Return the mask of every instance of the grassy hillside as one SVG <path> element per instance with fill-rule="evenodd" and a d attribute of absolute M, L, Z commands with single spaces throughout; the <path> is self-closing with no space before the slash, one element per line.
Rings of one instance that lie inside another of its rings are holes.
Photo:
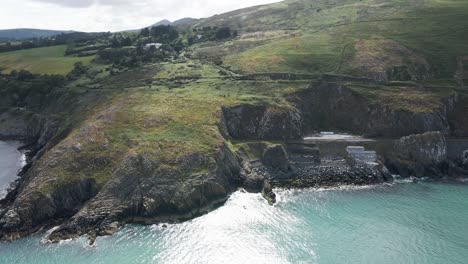
<path fill-rule="evenodd" d="M 197 44 L 183 51 L 179 56 L 164 62 L 140 64 L 130 69 L 119 65 L 99 65 L 99 74 L 85 74 L 69 83 L 67 88 L 79 94 L 98 99 L 99 105 L 91 103 L 85 107 L 90 113 L 78 112 L 84 122 L 71 122 L 73 130 L 61 145 L 67 149 L 80 145 L 78 154 L 72 151 L 58 154 L 61 160 L 51 171 L 50 177 L 59 179 L 57 185 L 77 178 L 93 177 L 102 187 L 107 181 L 122 158 L 130 153 L 142 153 L 160 161 L 169 171 L 176 171 L 181 158 L 196 154 L 213 155 L 223 140 L 217 128 L 221 107 L 242 104 L 258 104 L 270 106 L 272 111 L 292 107 L 286 99 L 292 93 L 310 85 L 312 79 L 294 80 L 286 78 L 274 79 L 267 75 L 249 79 L 244 75 L 254 73 L 302 73 L 317 76 L 323 73 L 346 74 L 376 78 L 425 80 L 430 83 L 433 79 L 453 81 L 457 57 L 465 55 L 468 50 L 468 2 L 451 0 L 404 1 L 362 0 L 320 0 L 316 1 L 287 1 L 270 5 L 250 8 L 194 22 L 188 27 L 220 26 L 227 25 L 240 30 L 240 36 L 226 41 L 209 41 Z M 353 91 L 366 97 L 372 104 L 382 104 L 391 109 L 425 113 L 441 108 L 441 101 L 449 97 L 453 90 L 421 89 L 416 86 L 407 87 L 355 84 L 350 86 Z M 76 61 L 90 62 L 93 57 L 64 57 L 65 45 L 0 54 L 0 66 L 5 67 L 4 72 L 23 68 L 36 73 L 67 74 Z M 91 166 L 97 156 L 103 162 Z M 103 94 L 112 98 L 102 102 Z"/>
<path fill-rule="evenodd" d="M 381 0 L 322 0 L 314 1 L 296 0 L 282 2 L 271 5 L 243 9 L 197 22 L 191 27 L 232 25 L 240 29 L 243 35 L 257 34 L 261 38 L 268 32 L 276 32 L 280 30 L 288 30 L 291 34 L 265 41 L 249 39 L 250 46 L 246 48 L 246 41 L 240 38 L 232 43 L 223 43 L 217 50 L 223 51 L 220 55 L 224 60 L 225 65 L 237 71 L 250 73 L 261 72 L 324 73 L 363 75 L 372 78 L 386 74 L 395 79 L 452 79 L 455 74 L 457 58 L 466 55 L 468 48 L 468 1 L 446 0 L 385 1 Z"/>
<path fill-rule="evenodd" d="M 64 75 L 70 72 L 73 68 L 74 63 L 81 61 L 87 64 L 94 58 L 92 57 L 65 57 L 66 45 L 62 45 L 60 46 L 55 46 L 23 50 L 11 52 L 0 53 L 0 68 L 2 73 L 8 73 L 14 70 L 19 70 L 24 69 L 37 74 L 62 74 Z"/>

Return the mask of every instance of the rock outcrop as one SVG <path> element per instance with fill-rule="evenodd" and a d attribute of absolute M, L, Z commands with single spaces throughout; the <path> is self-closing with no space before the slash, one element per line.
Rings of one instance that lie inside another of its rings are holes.
<path fill-rule="evenodd" d="M 111 180 L 99 192 L 94 182 L 88 181 L 71 184 L 69 188 L 61 188 L 55 192 L 51 196 L 37 197 L 30 195 L 21 195 L 9 209 L 1 216 L 0 227 L 4 239 L 16 238 L 40 227 L 52 219 L 58 220 L 64 217 L 72 217 L 67 220 L 56 230 L 49 235 L 50 241 L 57 241 L 86 234 L 95 235 L 107 235 L 113 233 L 120 224 L 128 222 L 142 222 L 171 221 L 190 219 L 207 211 L 213 206 L 225 201 L 230 193 L 242 183 L 239 177 L 240 167 L 238 159 L 226 146 L 221 146 L 216 156 L 216 165 L 210 168 L 207 173 L 202 173 L 197 175 L 183 176 L 184 172 L 176 173 L 167 171 L 157 161 L 143 155 L 136 154 L 126 157 L 120 167 L 115 172 Z M 190 171 L 189 166 L 202 166 L 207 159 L 197 155 L 189 157 L 180 165 L 182 170 Z"/>
<path fill-rule="evenodd" d="M 41 134 L 42 127 L 44 126 L 44 119 L 35 113 L 24 110 L 24 109 L 17 108 L 15 109 L 11 109 L 7 111 L 0 114 L 0 138 L 7 139 L 15 139 L 26 140 L 30 141 L 37 137 Z"/>
<path fill-rule="evenodd" d="M 444 134 L 440 132 L 427 132 L 427 133 L 408 136 L 400 139 L 395 142 L 393 153 L 395 158 L 390 158 L 389 165 L 393 168 L 403 177 L 413 176 L 418 177 L 440 177 L 443 175 L 447 175 L 447 167 L 448 161 L 446 140 Z"/>
<path fill-rule="evenodd" d="M 277 140 L 298 139 L 302 137 L 302 120 L 301 113 L 295 109 L 276 108 L 259 105 L 241 105 L 233 107 L 227 107 L 223 108 L 223 125 L 226 134 L 235 139 Z"/>
<path fill-rule="evenodd" d="M 262 157 L 262 163 L 267 167 L 273 170 L 277 170 L 283 172 L 287 172 L 291 169 L 290 164 L 290 162 L 287 154 L 283 146 L 281 145 L 272 145 L 274 146 L 269 146 L 265 151 Z"/>
<path fill-rule="evenodd" d="M 426 111 L 411 111 L 373 103 L 367 98 L 349 88 L 345 84 L 324 81 L 297 92 L 289 96 L 288 100 L 293 107 L 287 108 L 277 108 L 258 105 L 241 105 L 223 108 L 223 121 L 220 126 L 225 135 L 235 139 L 266 140 L 284 140 L 299 139 L 303 136 L 318 131 L 328 130 L 333 131 L 345 131 L 370 137 L 388 137 L 392 138 L 424 133 L 428 131 L 440 131 L 447 135 L 455 129 L 460 133 L 464 133 L 464 128 L 454 124 L 453 120 L 463 118 L 462 116 L 453 114 L 459 107 L 460 101 L 457 95 L 449 96 L 439 102 L 440 106 Z"/>
<path fill-rule="evenodd" d="M 393 179 L 383 163 L 377 160 L 373 163 L 357 162 L 350 165 L 344 159 L 335 161 L 329 160 L 324 160 L 317 162 L 317 157 L 308 153 L 304 153 L 302 149 L 298 148 L 298 143 L 294 143 L 293 147 L 287 147 L 288 151 L 281 145 L 274 145 L 267 148 L 259 160 L 244 161 L 243 177 L 250 178 L 250 182 L 256 182 L 254 190 L 266 189 L 264 183 L 278 187 L 294 188 L 317 187 L 330 187 L 342 185 L 364 185 L 382 183 Z M 290 159 L 289 156 L 295 157 Z"/>
<path fill-rule="evenodd" d="M 447 134 L 450 130 L 447 114 L 454 109 L 448 106 L 437 110 L 426 112 L 411 112 L 402 110 L 398 110 L 377 104 L 373 104 L 367 99 L 348 88 L 343 84 L 322 82 L 322 83 L 314 85 L 291 96 L 289 100 L 301 113 L 303 122 L 302 127 L 303 134 L 310 134 L 316 131 L 345 131 L 370 137 L 399 137 L 422 133 L 429 131 L 441 131 Z"/>

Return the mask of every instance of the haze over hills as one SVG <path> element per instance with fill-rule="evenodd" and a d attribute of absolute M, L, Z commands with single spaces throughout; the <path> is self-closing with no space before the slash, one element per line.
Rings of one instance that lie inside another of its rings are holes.
<path fill-rule="evenodd" d="M 17 28 L 19 29 L 12 29 L 0 30 L 0 41 L 5 40 L 21 40 L 35 38 L 48 37 L 58 35 L 64 33 L 70 33 L 74 31 L 47 30 L 41 29 Z"/>
<path fill-rule="evenodd" d="M 76 31 L 68 30 L 54 30 L 40 29 L 20 28 L 15 29 L 8 29 L 0 30 L 0 41 L 8 41 L 23 40 L 35 38 L 49 37 L 57 35 L 64 33 L 71 33 Z M 198 19 L 186 17 L 172 22 L 166 19 L 160 21 L 148 27 L 163 25 L 171 25 L 175 26 L 182 25 L 193 22 Z M 138 31 L 136 30 L 127 30 L 130 31 Z"/>

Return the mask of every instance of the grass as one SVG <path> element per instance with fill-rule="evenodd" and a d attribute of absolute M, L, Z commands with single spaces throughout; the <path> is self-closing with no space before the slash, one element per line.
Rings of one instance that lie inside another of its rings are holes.
<path fill-rule="evenodd" d="M 444 106 L 442 100 L 453 95 L 455 91 L 448 89 L 423 89 L 411 87 L 405 87 L 366 85 L 361 85 L 355 84 L 348 86 L 354 91 L 363 96 L 373 104 L 382 105 L 394 110 L 399 110 L 417 113 L 424 113 L 431 112 L 442 109 Z"/>
<path fill-rule="evenodd" d="M 2 73 L 9 73 L 13 70 L 20 70 L 24 69 L 36 74 L 58 74 L 65 75 L 70 72 L 73 68 L 74 63 L 80 61 L 88 65 L 94 57 L 66 57 L 64 56 L 66 48 L 65 44 L 60 46 L 55 46 L 31 49 L 2 53 L 0 53 L 0 67 L 2 67 Z"/>
<path fill-rule="evenodd" d="M 126 84 L 129 88 L 124 90 L 118 89 L 105 89 L 104 93 L 85 93 L 89 96 L 94 96 L 99 101 L 90 103 L 85 107 L 86 111 L 80 111 L 72 115 L 67 115 L 67 119 L 72 119 L 75 115 L 86 116 L 85 120 L 73 122 L 74 129 L 65 140 L 52 150 L 48 152 L 43 160 L 56 160 L 56 166 L 47 169 L 51 182 L 45 180 L 42 193 L 47 194 L 63 185 L 89 178 L 93 179 L 102 187 L 111 179 L 115 169 L 122 165 L 122 161 L 130 155 L 141 155 L 160 162 L 166 173 L 177 175 L 177 177 L 190 177 L 199 173 L 207 173 L 215 164 L 214 155 L 225 141 L 218 129 L 222 107 L 244 103 L 255 104 L 266 104 L 273 108 L 290 107 L 284 98 L 288 94 L 304 87 L 305 83 L 291 82 L 271 82 L 241 81 L 219 78 L 219 68 L 209 64 L 203 64 L 197 61 L 188 61 L 181 63 L 149 66 L 136 72 L 126 72 Z M 172 88 L 163 83 L 131 88 L 132 81 L 151 78 L 156 81 L 163 77 L 174 78 L 187 74 L 195 74 L 201 78 L 180 84 L 178 88 Z M 111 88 L 113 83 L 118 82 L 119 76 L 109 76 L 101 81 Z M 198 156 L 202 162 L 198 164 L 185 164 L 184 160 L 193 156 Z M 110 98 L 104 99 L 103 94 L 114 94 Z M 76 146 L 80 146 L 81 151 L 76 151 Z M 187 165 L 194 166 L 187 169 Z M 228 147 L 234 147 L 228 143 Z"/>
<path fill-rule="evenodd" d="M 235 70 L 251 73 L 263 73 L 267 72 L 288 73 L 321 73 L 332 72 L 338 67 L 343 46 L 341 43 L 335 43 L 329 34 L 317 34 L 313 35 L 305 34 L 307 35 L 290 37 L 285 39 L 274 41 L 268 44 L 254 48 L 238 54 L 234 54 L 226 57 L 224 61 L 226 65 L 230 66 Z"/>
<path fill-rule="evenodd" d="M 366 65 L 370 70 L 383 71 L 395 66 L 409 65 L 422 56 L 433 68 L 434 78 L 425 82 L 436 84 L 452 84 L 456 56 L 467 55 L 468 45 L 468 21 L 462 17 L 468 13 L 467 1 L 444 0 L 412 1 L 351 0 L 335 1 L 287 1 L 264 7 L 249 8 L 247 17 L 244 10 L 208 19 L 200 25 L 216 25 L 218 20 L 227 23 L 243 18 L 241 26 L 247 31 L 238 39 L 222 43 L 205 43 L 194 46 L 189 59 L 138 68 L 108 76 L 103 72 L 99 80 L 76 81 L 69 86 L 81 87 L 98 97 L 110 93 L 113 97 L 87 106 L 86 120 L 76 125 L 70 135 L 41 160 L 58 160 L 57 165 L 48 171 L 56 180 L 55 185 L 93 177 L 101 187 L 111 179 L 113 173 L 128 155 L 143 155 L 160 162 L 162 167 L 176 177 L 188 177 L 198 172 L 206 172 L 207 168 L 214 165 L 214 155 L 224 141 L 217 127 L 221 107 L 242 104 L 263 104 L 275 109 L 291 107 L 286 98 L 290 94 L 307 86 L 305 82 L 265 79 L 249 81 L 231 78 L 231 71 L 247 73 L 328 73 L 361 75 L 359 66 Z M 430 112 L 442 107 L 441 101 L 453 94 L 451 89 L 420 88 L 400 86 L 350 85 L 351 89 L 374 104 L 385 105 L 391 109 L 415 112 Z M 65 46 L 59 46 L 0 54 L 0 67 L 5 67 L 7 71 L 23 67 L 36 73 L 67 73 L 77 60 L 91 61 L 92 57 L 84 58 L 64 57 Z M 230 148 L 243 148 L 250 158 L 259 157 L 266 143 L 257 145 L 240 143 L 234 146 L 228 143 Z M 189 170 L 182 170 L 186 158 L 198 154 L 203 161 Z M 224 65 L 219 66 L 202 60 L 215 61 L 222 58 Z M 375 60 L 356 60 L 357 56 L 371 57 Z M 76 145 L 81 145 L 81 151 L 73 151 Z M 266 31 L 260 34 L 255 31 Z"/>

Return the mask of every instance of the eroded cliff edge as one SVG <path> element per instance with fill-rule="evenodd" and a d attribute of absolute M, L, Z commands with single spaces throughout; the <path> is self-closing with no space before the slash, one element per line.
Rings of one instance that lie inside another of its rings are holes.
<path fill-rule="evenodd" d="M 399 163 L 392 163 L 390 157 L 380 157 L 373 168 L 359 163 L 333 164 L 315 164 L 316 158 L 304 161 L 290 155 L 292 149 L 276 144 L 255 143 L 248 148 L 257 148 L 257 158 L 249 156 L 253 151 L 245 151 L 245 146 L 231 143 L 241 140 L 300 140 L 304 135 L 321 130 L 334 130 L 380 137 L 399 137 L 435 131 L 443 136 L 452 134 L 451 119 L 459 103 L 458 94 L 452 93 L 431 99 L 430 105 L 423 104 L 409 109 L 410 102 L 399 106 L 377 104 L 372 96 L 365 97 L 362 87 L 353 88 L 343 84 L 322 82 L 290 94 L 286 106 L 213 102 L 207 104 L 206 99 L 194 98 L 189 104 L 170 94 L 154 96 L 139 92 L 111 97 L 77 123 L 72 125 L 56 121 L 58 125 L 40 125 L 45 121 L 23 122 L 24 131 L 31 131 L 31 138 L 41 154 L 36 156 L 15 190 L 0 206 L 0 233 L 3 239 L 14 239 L 53 226 L 60 226 L 49 235 L 51 242 L 87 234 L 94 236 L 112 234 L 122 224 L 129 222 L 147 223 L 190 219 L 225 201 L 230 193 L 242 186 L 251 192 L 262 192 L 271 203 L 275 201 L 270 185 L 287 187 L 330 186 L 340 184 L 372 184 L 391 180 L 384 166 L 393 164 L 392 170 L 410 171 L 406 176 L 419 176 L 421 169 L 413 164 L 422 164 L 424 174 L 426 166 L 429 170 L 435 163 L 424 163 L 413 159 L 414 155 L 398 156 Z M 169 102 L 171 115 L 153 109 L 152 105 L 160 105 L 163 100 Z M 445 170 L 432 170 L 437 177 L 446 174 Z M 313 148 L 304 150 L 310 159 Z M 457 133 L 466 133 L 457 126 Z"/>

